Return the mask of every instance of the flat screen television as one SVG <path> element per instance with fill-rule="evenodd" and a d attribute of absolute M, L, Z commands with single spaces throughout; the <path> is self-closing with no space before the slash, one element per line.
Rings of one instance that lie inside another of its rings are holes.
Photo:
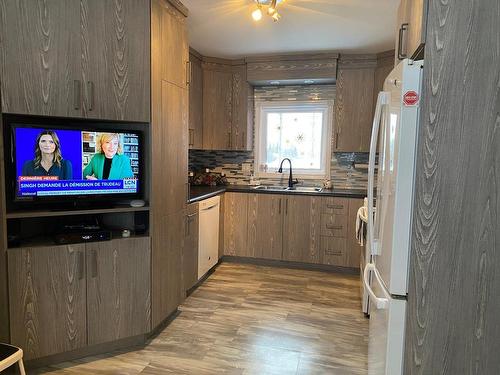
<path fill-rule="evenodd" d="M 4 138 L 6 157 L 6 184 L 10 209 L 40 209 L 41 207 L 66 209 L 70 207 L 85 206 L 94 204 L 110 206 L 119 201 L 142 198 L 144 185 L 143 134 L 133 123 L 96 122 L 55 118 L 25 118 L 13 116 L 4 120 Z"/>

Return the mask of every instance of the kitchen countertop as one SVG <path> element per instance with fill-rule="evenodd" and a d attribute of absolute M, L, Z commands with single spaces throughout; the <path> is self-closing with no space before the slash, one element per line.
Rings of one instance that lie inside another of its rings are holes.
<path fill-rule="evenodd" d="M 320 192 L 309 192 L 285 190 L 281 191 L 257 190 L 252 186 L 239 185 L 229 185 L 225 186 L 190 186 L 190 198 L 188 203 L 193 203 L 227 192 L 240 192 L 264 194 L 275 194 L 298 195 L 329 196 L 335 197 L 356 198 L 365 198 L 367 194 L 367 191 L 362 189 L 325 189 Z"/>

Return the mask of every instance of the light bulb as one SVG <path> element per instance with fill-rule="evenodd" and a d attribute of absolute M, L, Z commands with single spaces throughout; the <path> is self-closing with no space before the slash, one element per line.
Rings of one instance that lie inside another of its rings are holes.
<path fill-rule="evenodd" d="M 272 16 L 273 21 L 275 22 L 279 21 L 279 20 L 281 17 L 281 15 L 276 11 Z"/>
<path fill-rule="evenodd" d="M 276 13 L 276 9 L 271 6 L 269 6 L 267 10 L 268 15 L 272 16 Z"/>
<path fill-rule="evenodd" d="M 254 21 L 260 21 L 262 18 L 262 12 L 260 8 L 259 6 L 259 8 L 252 12 L 252 17 Z"/>

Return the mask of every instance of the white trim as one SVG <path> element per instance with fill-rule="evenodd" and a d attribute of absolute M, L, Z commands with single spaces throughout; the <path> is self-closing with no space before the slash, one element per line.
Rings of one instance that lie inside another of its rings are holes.
<path fill-rule="evenodd" d="M 255 161 L 254 172 L 257 177 L 262 178 L 281 178 L 282 176 L 274 171 L 261 171 L 260 168 L 262 157 L 266 151 L 264 150 L 266 143 L 265 134 L 262 130 L 263 125 L 262 120 L 263 118 L 262 113 L 274 110 L 286 110 L 287 108 L 294 109 L 320 110 L 325 114 L 324 125 L 322 132 L 322 147 L 325 151 L 321 154 L 321 170 L 317 173 L 306 173 L 304 169 L 294 169 L 294 176 L 303 179 L 326 179 L 330 178 L 331 162 L 331 140 L 333 124 L 333 112 L 334 104 L 333 100 L 319 100 L 317 101 L 295 101 L 257 102 L 255 105 L 255 142 L 254 151 Z"/>

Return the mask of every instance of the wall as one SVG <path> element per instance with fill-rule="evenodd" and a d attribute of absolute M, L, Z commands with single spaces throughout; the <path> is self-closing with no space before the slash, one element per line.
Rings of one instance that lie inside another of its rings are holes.
<path fill-rule="evenodd" d="M 254 169 L 254 157 L 253 152 L 233 151 L 215 151 L 189 150 L 189 165 L 190 171 L 197 171 L 208 168 L 216 172 L 225 173 L 230 183 L 239 184 L 248 184 Z M 335 85 L 309 85 L 307 86 L 286 86 L 278 87 L 274 86 L 260 87 L 255 87 L 255 102 L 272 101 L 300 101 L 335 100 Z M 335 188 L 350 189 L 367 189 L 367 169 L 353 169 L 353 162 L 362 163 L 368 163 L 368 153 L 331 153 L 331 179 Z M 286 173 L 282 175 L 277 175 L 277 179 L 260 179 L 260 182 L 272 184 L 277 183 L 286 184 L 288 176 Z M 322 184 L 323 180 L 301 180 L 302 184 L 317 186 Z M 248 164 L 247 169 L 243 172 L 242 164 Z"/>

